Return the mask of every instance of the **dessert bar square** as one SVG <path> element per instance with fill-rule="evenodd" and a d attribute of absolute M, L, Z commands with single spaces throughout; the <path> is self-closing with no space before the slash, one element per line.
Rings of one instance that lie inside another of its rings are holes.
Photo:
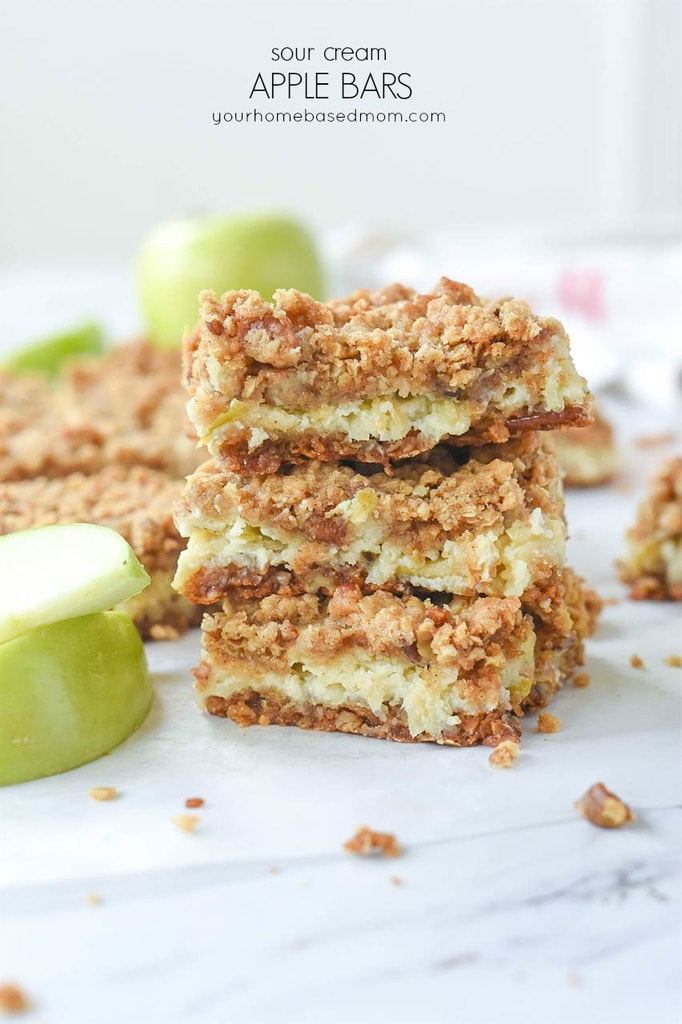
<path fill-rule="evenodd" d="M 529 434 L 501 445 L 473 447 L 439 446 L 426 455 L 395 464 L 391 476 L 375 466 L 359 463 L 351 465 L 311 461 L 273 475 L 230 474 L 217 460 L 202 466 L 189 480 L 175 511 L 177 527 L 190 542 L 180 558 L 175 585 L 193 603 L 212 604 L 238 586 L 243 596 L 259 598 L 271 594 L 332 593 L 339 584 L 354 583 L 365 593 L 380 588 L 402 593 L 415 589 L 460 595 L 520 596 L 531 584 L 564 564 L 565 534 L 561 477 L 555 454 L 540 434 Z"/>
<path fill-rule="evenodd" d="M 75 472 L 92 473 L 114 463 L 126 466 L 144 465 L 181 477 L 197 468 L 200 461 L 184 412 L 185 398 L 181 385 L 181 360 L 177 351 L 158 350 L 142 340 L 115 347 L 104 355 L 70 362 L 55 383 L 37 375 L 16 375 L 0 371 L 0 480 L 20 480 L 40 476 L 56 477 Z"/>
<path fill-rule="evenodd" d="M 682 455 L 665 461 L 651 480 L 647 494 L 639 507 L 635 524 L 626 534 L 626 556 L 619 564 L 620 578 L 630 586 L 630 597 L 634 599 L 669 600 L 682 600 Z"/>
<path fill-rule="evenodd" d="M 564 485 L 568 487 L 581 487 L 596 486 L 610 482 L 616 475 L 619 469 L 620 459 L 611 424 L 598 411 L 594 409 L 594 419 L 591 425 L 552 432 L 550 436 L 564 475 Z"/>
<path fill-rule="evenodd" d="M 32 480 L 0 483 L 0 534 L 33 527 L 70 522 L 84 522 L 107 526 L 116 530 L 129 542 L 151 577 L 151 585 L 124 605 L 144 637 L 170 638 L 199 623 L 201 611 L 172 589 L 171 582 L 176 568 L 178 555 L 184 544 L 173 523 L 171 508 L 182 486 L 181 482 L 144 467 L 129 469 L 113 465 L 89 476 L 78 473 L 52 479 L 43 477 Z"/>
<path fill-rule="evenodd" d="M 354 584 L 341 584 L 330 598 L 311 594 L 292 596 L 273 595 L 256 602 L 233 594 L 220 613 L 206 616 L 203 623 L 203 654 L 194 676 L 201 706 L 214 715 L 231 718 L 241 725 L 295 725 L 309 729 L 346 732 L 407 742 L 428 741 L 453 745 L 493 744 L 519 734 L 518 718 L 525 708 L 543 706 L 582 660 L 582 639 L 591 629 L 591 612 L 578 579 L 565 569 L 520 597 L 449 598 L 441 601 L 380 591 L 365 596 Z"/>
<path fill-rule="evenodd" d="M 347 299 L 321 303 L 292 289 L 276 291 L 273 305 L 254 291 L 232 291 L 219 298 L 209 291 L 200 294 L 201 319 L 185 344 L 185 374 L 189 394 L 188 413 L 202 444 L 230 470 L 272 474 L 284 463 L 312 458 L 327 462 L 347 459 L 380 464 L 421 454 L 447 440 L 465 443 L 501 442 L 521 432 L 590 422 L 589 399 L 585 382 L 573 367 L 567 335 L 558 320 L 534 315 L 526 303 L 512 298 L 490 303 L 477 297 L 469 287 L 443 278 L 431 294 L 417 294 L 397 284 L 379 292 L 360 291 Z"/>

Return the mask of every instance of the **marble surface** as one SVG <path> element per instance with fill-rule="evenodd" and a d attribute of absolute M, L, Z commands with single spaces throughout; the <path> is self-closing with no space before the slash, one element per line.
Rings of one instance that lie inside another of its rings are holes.
<path fill-rule="evenodd" d="M 457 750 L 275 728 L 245 730 L 196 712 L 188 674 L 199 649 L 198 633 L 147 648 L 156 688 L 153 711 L 141 731 L 107 757 L 65 775 L 0 790 L 0 981 L 14 979 L 31 995 L 35 1024 L 174 1024 L 178 1022 L 456 1021 L 466 1024 L 585 1022 L 672 1022 L 680 1019 L 680 701 L 682 670 L 663 665 L 664 655 L 682 652 L 679 607 L 628 603 L 612 569 L 645 474 L 664 451 L 630 448 L 624 486 L 570 494 L 571 563 L 616 604 L 608 606 L 589 651 L 590 688 L 563 690 L 552 707 L 564 725 L 558 735 L 539 735 L 532 717 L 525 720 L 522 754 L 511 771 L 490 769 L 487 749 Z M 574 800 L 599 779 L 633 805 L 638 821 L 614 832 L 594 828 L 573 811 Z M 399 860 L 353 858 L 341 845 L 363 823 L 395 833 L 405 849 Z M 669 426 L 654 414 L 615 409 L 624 438 Z M 185 834 L 170 822 L 195 794 L 206 799 L 197 831 Z M 121 796 L 99 804 L 86 795 L 94 785 L 115 785 Z M 636 651 L 646 668 L 633 669 L 628 660 Z"/>

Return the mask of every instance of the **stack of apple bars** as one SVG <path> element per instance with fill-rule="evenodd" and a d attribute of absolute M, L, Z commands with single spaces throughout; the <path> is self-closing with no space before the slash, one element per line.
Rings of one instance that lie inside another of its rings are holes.
<path fill-rule="evenodd" d="M 589 395 L 570 358 L 568 338 L 557 320 L 534 316 L 523 301 L 484 302 L 465 286 L 443 278 L 431 294 L 416 294 L 398 285 L 322 304 L 294 290 L 278 291 L 271 304 L 255 292 L 201 293 L 201 319 L 184 346 L 188 414 L 211 458 L 190 477 L 175 512 L 177 527 L 189 543 L 180 558 L 175 585 L 192 603 L 220 605 L 220 612 L 204 615 L 202 654 L 195 676 L 200 703 L 210 713 L 244 725 L 272 723 L 400 740 L 469 745 L 517 738 L 523 710 L 543 706 L 582 661 L 582 642 L 594 623 L 594 602 L 565 562 L 566 534 L 561 474 L 543 431 L 590 422 Z"/>

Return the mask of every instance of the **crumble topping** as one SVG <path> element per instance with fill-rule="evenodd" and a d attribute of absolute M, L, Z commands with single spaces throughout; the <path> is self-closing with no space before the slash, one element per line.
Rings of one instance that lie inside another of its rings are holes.
<path fill-rule="evenodd" d="M 504 740 L 493 749 L 488 759 L 489 763 L 492 767 L 506 769 L 512 767 L 520 752 L 520 744 L 512 740 Z"/>
<path fill-rule="evenodd" d="M 551 734 L 559 732 L 561 730 L 562 724 L 559 718 L 551 713 L 541 712 L 538 717 L 537 727 L 540 733 Z"/>
<path fill-rule="evenodd" d="M 363 856 L 372 855 L 395 857 L 400 856 L 402 852 L 401 847 L 393 834 L 374 831 L 366 826 L 362 826 L 356 832 L 354 836 L 343 844 L 345 850 L 354 854 Z"/>
<path fill-rule="evenodd" d="M 630 808 L 617 796 L 606 788 L 603 783 L 599 782 L 591 786 L 575 804 L 576 809 L 589 821 L 594 825 L 605 828 L 618 828 L 635 818 Z"/>

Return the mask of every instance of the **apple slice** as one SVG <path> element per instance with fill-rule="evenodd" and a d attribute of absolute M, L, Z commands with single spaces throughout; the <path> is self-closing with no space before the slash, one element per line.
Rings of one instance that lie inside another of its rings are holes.
<path fill-rule="evenodd" d="M 102 352 L 104 337 L 102 328 L 97 323 L 86 323 L 67 332 L 49 337 L 27 346 L 23 347 L 14 353 L 3 363 L 3 368 L 17 373 L 38 371 L 51 375 L 55 375 L 65 361 L 80 355 L 98 354 Z"/>
<path fill-rule="evenodd" d="M 322 289 L 321 267 L 311 235 L 297 221 L 279 215 L 264 214 L 258 215 L 209 217 L 161 224 L 144 241 L 138 256 L 137 283 L 142 308 L 151 340 L 163 347 L 180 346 L 185 329 L 193 326 L 197 319 L 199 291 L 211 288 L 218 294 L 234 289 L 254 289 L 269 298 L 277 288 L 294 288 L 320 298 Z"/>
<path fill-rule="evenodd" d="M 148 585 L 150 578 L 129 545 L 118 533 L 106 527 L 87 524 L 64 524 L 17 531 L 0 537 L 0 643 L 13 639 L 35 628 L 63 619 L 106 610 L 136 595 Z"/>
<path fill-rule="evenodd" d="M 53 622 L 0 645 L 0 785 L 12 784 L 66 771 L 99 757 L 121 743 L 144 721 L 151 705 L 152 693 L 143 644 L 131 619 L 124 612 L 110 611 Z"/>

